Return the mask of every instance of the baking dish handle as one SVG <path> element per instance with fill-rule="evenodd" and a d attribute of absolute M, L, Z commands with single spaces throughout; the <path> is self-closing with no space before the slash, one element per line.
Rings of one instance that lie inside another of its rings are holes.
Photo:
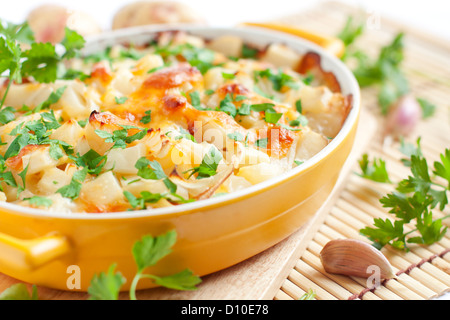
<path fill-rule="evenodd" d="M 32 270 L 37 268 L 66 254 L 70 251 L 70 245 L 67 239 L 63 236 L 55 234 L 28 240 L 20 239 L 0 232 L 0 266 L 5 265 L 11 268 L 25 270 Z"/>
<path fill-rule="evenodd" d="M 242 25 L 270 29 L 286 33 L 297 36 L 315 43 L 323 48 L 327 51 L 339 58 L 342 57 L 345 52 L 345 46 L 342 40 L 338 38 L 323 35 L 296 27 L 287 25 L 272 23 L 258 23 L 246 22 Z"/>

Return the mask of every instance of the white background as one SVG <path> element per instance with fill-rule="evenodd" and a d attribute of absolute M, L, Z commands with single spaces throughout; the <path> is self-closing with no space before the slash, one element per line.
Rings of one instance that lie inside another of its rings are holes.
<path fill-rule="evenodd" d="M 258 21 L 293 13 L 309 7 L 321 1 L 315 0 L 222 0 L 177 0 L 187 4 L 194 8 L 207 19 L 210 24 L 218 26 L 231 26 L 243 21 Z M 402 0 L 342 0 L 350 4 L 360 6 L 367 10 L 374 10 L 382 14 L 397 20 L 435 34 L 450 40 L 450 2 L 441 0 L 412 0 L 408 1 Z M 0 17 L 14 22 L 20 22 L 25 19 L 31 9 L 43 3 L 55 3 L 75 9 L 80 9 L 94 16 L 105 30 L 110 28 L 113 15 L 124 5 L 134 1 L 126 0 L 8 0 L 0 0 Z"/>
<path fill-rule="evenodd" d="M 244 21 L 262 21 L 291 14 L 308 8 L 320 2 L 316 0 L 220 0 L 177 0 L 187 4 L 196 10 L 205 17 L 210 25 L 219 26 L 232 26 Z M 402 23 L 414 26 L 414 27 L 441 37 L 445 41 L 450 41 L 450 1 L 434 0 L 412 0 L 408 1 L 402 0 L 341 0 L 352 5 L 359 6 L 363 9 L 373 11 Z M 88 13 L 96 19 L 104 30 L 110 29 L 113 15 L 123 6 L 133 1 L 119 0 L 69 0 L 49 1 L 35 0 L 0 0 L 0 18 L 13 22 L 19 23 L 25 20 L 30 10 L 41 4 L 52 3 L 64 5 L 70 8 L 82 10 Z M 442 299 L 450 299 L 449 294 Z"/>

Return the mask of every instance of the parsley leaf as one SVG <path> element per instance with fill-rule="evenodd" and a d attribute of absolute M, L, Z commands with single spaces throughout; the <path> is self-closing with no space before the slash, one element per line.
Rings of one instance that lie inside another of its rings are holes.
<path fill-rule="evenodd" d="M 442 185 L 433 180 L 427 160 L 423 155 L 420 145 L 420 139 L 418 139 L 416 147 L 410 144 L 405 144 L 402 140 L 401 150 L 409 159 L 402 159 L 403 164 L 411 169 L 411 175 L 397 183 L 396 190 L 379 200 L 385 208 L 391 209 L 388 212 L 396 217 L 393 223 L 390 219 L 374 219 L 374 227 L 367 227 L 359 231 L 364 235 L 371 239 L 376 247 L 380 249 L 386 245 L 390 245 L 397 249 L 409 251 L 408 244 L 413 243 L 429 245 L 441 240 L 447 232 L 447 228 L 443 225 L 442 220 L 450 217 L 449 215 L 439 219 L 434 219 L 432 210 L 438 207 L 442 212 L 448 204 L 448 194 L 450 190 L 450 150 L 446 149 L 440 157 L 440 161 L 435 161 L 433 174 L 440 177 L 449 182 L 449 185 Z M 378 182 L 389 182 L 384 162 L 380 159 L 374 166 L 370 166 L 366 154 L 360 162 L 364 177 Z M 408 233 L 404 233 L 404 225 L 415 223 L 416 228 Z M 412 237 L 408 236 L 414 232 L 418 232 L 419 236 Z"/>
<path fill-rule="evenodd" d="M 264 139 L 260 139 L 256 141 L 255 145 L 260 148 L 264 148 L 263 149 L 267 148 L 268 144 L 268 138 L 262 138 Z"/>
<path fill-rule="evenodd" d="M 193 176 L 194 174 L 198 174 L 197 177 L 198 180 L 208 178 L 213 176 L 217 174 L 217 169 L 220 162 L 223 158 L 222 155 L 216 148 L 212 147 L 207 153 L 204 157 L 200 166 L 196 167 L 185 172 L 185 173 L 190 172 L 192 173 L 189 177 Z"/>
<path fill-rule="evenodd" d="M 144 236 L 141 240 L 136 242 L 132 250 L 135 261 L 138 268 L 138 272 L 133 280 L 130 291 L 130 296 L 131 300 L 136 300 L 135 290 L 138 282 L 141 278 L 149 278 L 155 280 L 155 283 L 170 288 L 180 290 L 196 290 L 195 286 L 201 282 L 200 278 L 192 274 L 191 270 L 185 270 L 177 274 L 171 276 L 161 277 L 143 274 L 143 271 L 147 268 L 153 266 L 162 259 L 171 253 L 173 245 L 176 243 L 177 237 L 177 233 L 174 231 L 170 231 L 157 237 L 148 236 Z"/>
<path fill-rule="evenodd" d="M 128 97 L 115 97 L 115 101 L 117 105 L 118 104 L 120 105 L 125 103 L 128 99 Z"/>
<path fill-rule="evenodd" d="M 91 283 L 88 289 L 89 296 L 89 300 L 118 300 L 118 298 L 121 286 L 127 281 L 119 272 L 115 272 L 116 264 L 114 264 L 109 267 L 107 274 L 103 272 L 98 275 L 96 275 L 92 278 Z"/>
<path fill-rule="evenodd" d="M 66 50 L 62 55 L 52 43 L 36 43 L 32 32 L 27 23 L 17 25 L 2 21 L 0 21 L 0 75 L 9 70 L 9 80 L 7 88 L 4 93 L 0 107 L 2 107 L 4 103 L 10 87 L 13 81 L 21 83 L 23 77 L 33 77 L 37 82 L 44 83 L 50 83 L 55 81 L 61 73 L 61 62 L 76 56 L 77 52 L 84 46 L 84 39 L 74 31 L 66 28 L 65 32 L 65 37 L 60 45 Z M 21 43 L 25 43 L 29 45 L 27 50 L 22 50 Z"/>
<path fill-rule="evenodd" d="M 242 48 L 241 54 L 243 58 L 247 58 L 253 59 L 257 58 L 258 53 L 259 55 L 259 50 L 257 49 L 252 48 L 246 44 L 244 44 Z"/>
<path fill-rule="evenodd" d="M 145 111 L 146 116 L 143 117 L 140 121 L 140 122 L 144 124 L 148 124 L 150 123 L 152 118 L 151 116 L 152 110 L 149 110 Z"/>
<path fill-rule="evenodd" d="M 4 291 L 0 294 L 0 301 L 3 300 L 18 300 L 22 301 L 29 300 L 38 300 L 37 286 L 33 285 L 32 290 L 31 294 L 30 294 L 26 285 L 22 283 L 18 283 L 18 284 L 13 285 Z"/>
<path fill-rule="evenodd" d="M 201 284 L 201 280 L 198 276 L 194 275 L 192 271 L 187 269 L 173 275 L 163 277 L 159 277 L 152 275 L 146 275 L 146 277 L 154 280 L 156 284 L 167 288 L 176 290 L 185 291 L 190 291 L 197 290 L 196 284 L 197 286 L 200 282 Z"/>
<path fill-rule="evenodd" d="M 69 158 L 73 160 L 78 167 L 82 167 L 87 169 L 87 173 L 94 175 L 99 175 L 106 163 L 107 159 L 106 155 L 102 156 L 95 151 L 91 149 L 86 153 L 82 156 L 78 153 L 76 157 L 74 156 L 69 156 Z"/>
<path fill-rule="evenodd" d="M 384 183 L 391 183 L 391 180 L 389 179 L 389 175 L 386 168 L 386 162 L 381 159 L 374 159 L 373 164 L 370 164 L 368 155 L 364 154 L 359 162 L 360 167 L 362 172 L 361 177 L 377 182 Z"/>
<path fill-rule="evenodd" d="M 316 296 L 316 293 L 311 289 L 301 297 L 300 296 L 299 300 L 315 300 Z"/>
<path fill-rule="evenodd" d="M 265 120 L 267 123 L 276 124 L 277 124 L 279 120 L 280 120 L 283 115 L 282 113 L 266 112 L 265 115 Z"/>
<path fill-rule="evenodd" d="M 38 207 L 50 207 L 53 203 L 54 202 L 50 199 L 43 197 L 38 196 L 34 196 L 30 198 L 25 198 L 24 201 L 28 201 L 30 205 L 32 205 Z"/>
<path fill-rule="evenodd" d="M 165 234 L 155 238 L 151 236 L 145 236 L 139 241 L 135 243 L 132 250 L 134 259 L 138 268 L 138 271 L 142 271 L 148 267 L 155 265 L 159 260 L 168 255 L 172 252 L 171 248 L 176 242 L 176 238 L 177 236 L 175 231 L 170 231 Z"/>
<path fill-rule="evenodd" d="M 192 91 L 194 92 L 190 92 L 189 94 L 191 102 L 191 105 L 195 108 L 199 110 L 203 110 L 202 106 L 201 105 L 201 99 L 200 95 L 198 91 Z"/>
<path fill-rule="evenodd" d="M 104 139 L 106 143 L 114 143 L 111 149 L 119 148 L 124 149 L 130 144 L 135 141 L 143 139 L 147 133 L 147 129 L 142 129 L 137 127 L 131 126 L 121 126 L 124 128 L 120 130 L 116 130 L 111 133 L 107 131 L 96 129 L 95 132 L 98 136 Z M 132 129 L 138 129 L 139 131 L 133 135 L 129 136 L 128 131 Z"/>
<path fill-rule="evenodd" d="M 83 168 L 83 169 L 75 172 L 69 185 L 63 187 L 57 190 L 56 193 L 60 193 L 63 197 L 72 199 L 73 200 L 77 199 L 81 190 L 82 186 L 82 184 L 86 178 L 88 172 L 88 168 Z"/>
<path fill-rule="evenodd" d="M 439 176 L 446 180 L 447 180 L 448 184 L 447 189 L 450 189 L 450 150 L 446 149 L 444 154 L 441 154 L 440 158 L 442 162 L 435 162 L 434 165 L 435 170 L 433 173 L 437 176 Z"/>
<path fill-rule="evenodd" d="M 160 164 L 156 161 L 149 161 L 147 158 L 143 157 L 136 162 L 135 166 L 138 171 L 138 176 L 139 176 L 145 179 L 152 180 L 163 180 L 163 182 L 170 192 L 173 194 L 176 192 L 177 188 L 176 184 L 173 183 L 165 173 L 163 169 Z"/>
<path fill-rule="evenodd" d="M 225 98 L 220 102 L 219 110 L 226 113 L 234 118 L 237 114 L 237 109 L 233 102 L 233 99 L 231 95 L 229 94 L 227 94 Z"/>
<path fill-rule="evenodd" d="M 427 100 L 422 98 L 417 98 L 417 100 L 422 110 L 422 115 L 423 119 L 427 119 L 431 117 L 435 114 L 436 108 L 437 107 Z"/>
<path fill-rule="evenodd" d="M 235 132 L 233 133 L 227 134 L 227 137 L 235 141 L 241 142 L 239 141 L 244 141 L 244 137 L 245 138 L 243 134 L 239 132 Z"/>
<path fill-rule="evenodd" d="M 363 23 L 355 25 L 354 24 L 354 18 L 350 16 L 351 17 L 348 17 L 345 25 L 343 29 L 339 32 L 338 37 L 340 39 L 343 41 L 346 49 L 344 54 L 342 58 L 341 58 L 344 62 L 352 54 L 350 50 L 351 46 L 356 40 L 358 38 L 363 34 L 365 28 Z"/>
<path fill-rule="evenodd" d="M 15 120 L 15 113 L 14 115 L 15 109 L 11 107 L 5 107 L 0 110 L 0 123 L 4 125 L 9 123 Z"/>
<path fill-rule="evenodd" d="M 277 73 L 270 69 L 266 69 L 262 71 L 255 71 L 254 75 L 257 83 L 260 78 L 266 78 L 270 80 L 273 86 L 274 90 L 281 92 L 283 88 L 287 87 L 293 89 L 298 89 L 299 85 L 294 77 L 282 72 L 281 68 Z"/>
<path fill-rule="evenodd" d="M 66 27 L 65 30 L 65 36 L 61 43 L 61 45 L 65 48 L 65 52 L 62 57 L 64 59 L 70 59 L 76 57 L 78 54 L 79 50 L 83 49 L 85 44 L 85 39 L 79 34 L 77 32 Z"/>

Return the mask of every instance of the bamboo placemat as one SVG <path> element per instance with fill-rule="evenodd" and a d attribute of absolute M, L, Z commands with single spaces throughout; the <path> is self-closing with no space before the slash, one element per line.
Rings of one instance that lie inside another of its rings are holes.
<path fill-rule="evenodd" d="M 348 238 L 366 240 L 358 231 L 364 227 L 373 225 L 373 219 L 391 217 L 379 202 L 379 198 L 391 191 L 391 186 L 372 183 L 352 173 L 347 179 L 344 190 L 304 252 L 274 298 L 276 300 L 287 300 L 298 299 L 310 289 L 314 290 L 317 300 L 344 300 L 351 299 L 374 300 L 408 300 L 431 299 L 450 291 L 450 231 L 440 242 L 430 246 L 415 246 L 407 253 L 384 247 L 383 252 L 391 263 L 397 275 L 396 279 L 385 281 L 379 288 L 367 288 L 365 279 L 326 274 L 319 259 L 319 254 L 325 244 L 330 240 Z M 335 35 L 344 25 L 349 15 L 371 20 L 373 24 L 356 44 L 371 56 L 377 54 L 381 46 L 388 44 L 399 31 L 404 31 L 406 35 L 406 56 L 403 67 L 415 96 L 423 97 L 439 107 L 433 118 L 422 122 L 408 141 L 414 143 L 420 136 L 424 155 L 431 165 L 450 144 L 450 47 L 447 42 L 441 41 L 435 37 L 382 18 L 375 13 L 368 13 L 362 9 L 335 2 L 322 4 L 302 14 L 283 18 L 280 22 L 301 27 L 326 34 Z M 373 89 L 363 89 L 363 107 L 379 118 L 379 131 L 367 151 L 371 159 L 381 157 L 387 161 L 387 168 L 392 179 L 398 181 L 407 177 L 410 173 L 400 162 L 399 144 L 386 145 L 383 141 L 381 129 L 383 125 L 377 102 L 377 91 Z M 437 216 L 450 214 L 446 208 L 446 212 L 433 211 Z M 449 221 L 444 221 L 445 225 L 450 226 Z M 356 163 L 353 170 L 358 171 Z"/>

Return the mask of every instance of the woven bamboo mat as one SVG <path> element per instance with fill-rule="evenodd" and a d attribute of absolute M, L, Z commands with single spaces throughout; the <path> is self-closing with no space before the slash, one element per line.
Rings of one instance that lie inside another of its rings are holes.
<path fill-rule="evenodd" d="M 326 274 L 321 264 L 319 254 L 325 244 L 330 240 L 347 238 L 368 240 L 358 233 L 363 227 L 373 225 L 373 219 L 379 217 L 386 218 L 390 216 L 379 202 L 380 198 L 390 191 L 391 186 L 372 183 L 352 173 L 347 179 L 344 190 L 304 252 L 274 298 L 276 300 L 290 300 L 299 298 L 310 289 L 314 290 L 317 300 L 342 300 L 351 299 L 374 300 L 408 300 L 431 299 L 450 291 L 450 240 L 450 232 L 438 243 L 428 247 L 416 246 L 408 254 L 388 248 L 382 250 L 390 261 L 398 277 L 383 283 L 379 288 L 367 288 L 365 279 Z M 396 33 L 403 30 L 406 34 L 406 57 L 403 68 L 410 82 L 413 93 L 430 101 L 439 107 L 434 117 L 422 123 L 407 141 L 414 143 L 420 136 L 424 155 L 432 164 L 450 145 L 450 47 L 446 42 L 408 27 L 386 20 L 366 11 L 335 2 L 322 4 L 302 14 L 283 18 L 280 22 L 298 26 L 325 34 L 334 35 L 341 29 L 349 15 L 365 18 L 379 23 L 378 28 L 369 28 L 356 44 L 370 55 L 376 55 L 380 47 L 390 42 Z M 391 179 L 398 181 L 408 176 L 409 172 L 400 162 L 399 144 L 386 145 L 383 141 L 381 132 L 382 124 L 376 97 L 377 91 L 373 89 L 363 89 L 363 107 L 378 117 L 380 124 L 378 134 L 367 150 L 370 159 L 381 157 L 386 160 Z M 437 216 L 450 213 L 433 211 Z M 356 163 L 353 171 L 358 171 Z M 448 219 L 445 224 L 449 225 Z"/>

